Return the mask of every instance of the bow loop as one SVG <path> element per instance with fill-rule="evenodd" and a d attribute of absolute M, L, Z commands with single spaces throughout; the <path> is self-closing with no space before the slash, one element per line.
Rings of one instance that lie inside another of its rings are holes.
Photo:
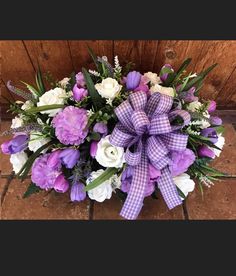
<path fill-rule="evenodd" d="M 153 136 L 152 136 L 147 139 L 147 154 L 149 158 L 149 159 L 152 163 L 156 163 L 157 162 L 161 159 L 168 154 L 169 151 L 164 144 L 160 138 Z"/>
<path fill-rule="evenodd" d="M 131 117 L 131 120 L 133 124 L 133 126 L 135 130 L 137 135 L 141 135 L 146 131 L 150 124 L 150 122 L 145 112 L 143 111 L 134 111 L 134 112 Z"/>
<path fill-rule="evenodd" d="M 140 91 L 139 92 L 130 94 L 129 98 L 129 102 L 130 102 L 133 109 L 134 110 L 144 110 L 147 103 L 147 96 L 146 92 Z"/>
<path fill-rule="evenodd" d="M 125 161 L 126 161 L 128 165 L 132 166 L 136 166 L 140 163 L 141 159 L 142 149 L 143 148 L 142 141 L 141 139 L 137 139 L 137 138 L 129 144 L 126 151 L 125 156 Z"/>
<path fill-rule="evenodd" d="M 171 132 L 172 128 L 170 124 L 169 119 L 167 114 L 161 114 L 156 116 L 151 119 L 151 122 L 149 130 L 149 134 L 152 135 L 157 135 Z"/>

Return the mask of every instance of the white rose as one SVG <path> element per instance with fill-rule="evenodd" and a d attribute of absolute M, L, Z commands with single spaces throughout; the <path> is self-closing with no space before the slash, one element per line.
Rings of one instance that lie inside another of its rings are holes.
<path fill-rule="evenodd" d="M 30 139 L 28 145 L 29 150 L 35 152 L 41 147 L 50 141 L 52 139 L 48 138 L 42 137 L 42 133 L 40 132 L 31 132 L 30 135 Z M 45 149 L 41 152 L 44 153 L 48 150 L 46 149 Z"/>
<path fill-rule="evenodd" d="M 54 104 L 64 104 L 66 97 L 67 99 L 67 94 L 65 90 L 57 87 L 57 88 L 50 90 L 46 92 L 39 98 L 39 103 L 38 101 L 37 106 L 51 105 Z M 40 112 L 43 114 L 49 114 L 49 117 L 53 117 L 62 109 L 60 108 L 56 109 L 49 110 L 43 111 Z"/>
<path fill-rule="evenodd" d="M 122 167 L 123 163 L 125 162 L 124 157 L 124 148 L 111 145 L 110 141 L 109 140 L 110 135 L 108 135 L 100 140 L 97 146 L 97 150 L 95 158 L 100 165 L 104 167 L 114 167 L 118 168 Z"/>
<path fill-rule="evenodd" d="M 12 119 L 11 129 L 12 127 L 13 129 L 16 128 L 22 127 L 24 123 L 23 122 L 22 118 L 16 116 L 16 117 Z"/>
<path fill-rule="evenodd" d="M 95 87 L 100 95 L 104 98 L 108 98 L 113 100 L 117 95 L 120 91 L 122 87 L 115 79 L 109 78 L 105 78 L 101 83 L 97 83 L 95 86 Z"/>
<path fill-rule="evenodd" d="M 23 151 L 22 152 L 14 153 L 16 154 L 11 154 L 10 159 L 10 161 L 13 167 L 13 171 L 17 174 L 21 169 L 27 160 L 28 158 L 27 154 Z"/>
<path fill-rule="evenodd" d="M 215 146 L 216 146 L 221 149 L 221 150 L 219 150 L 215 148 L 209 147 L 215 154 L 215 156 L 219 157 L 221 153 L 221 151 L 223 147 L 225 143 L 225 138 L 221 135 L 223 134 L 219 134 L 218 136 L 218 140 L 215 144 Z M 214 156 L 213 160 L 215 158 Z"/>
<path fill-rule="evenodd" d="M 194 112 L 198 110 L 202 105 L 199 101 L 195 101 L 193 102 L 192 102 L 187 105 L 187 109 L 190 111 Z"/>
<path fill-rule="evenodd" d="M 148 72 L 144 74 L 144 77 L 150 81 L 151 83 L 151 85 L 159 84 L 162 83 L 162 82 L 159 76 L 155 73 L 151 72 Z"/>
<path fill-rule="evenodd" d="M 175 93 L 174 89 L 171 87 L 164 87 L 158 84 L 153 85 L 150 89 L 151 93 L 159 92 L 159 93 L 173 97 L 174 97 Z"/>
<path fill-rule="evenodd" d="M 60 86 L 64 89 L 66 89 L 66 86 L 69 84 L 70 78 L 66 77 L 64 78 L 60 81 L 59 82 Z"/>
<path fill-rule="evenodd" d="M 188 194 L 188 193 L 193 191 L 195 187 L 195 183 L 192 179 L 191 180 L 189 175 L 185 173 L 182 174 L 173 178 L 173 180 L 175 184 L 182 192 L 185 196 L 185 198 Z"/>
<path fill-rule="evenodd" d="M 110 199 L 112 195 L 112 191 L 113 191 L 111 183 L 111 178 L 105 181 L 101 184 L 93 189 L 89 190 L 88 193 L 89 198 L 95 200 L 99 202 L 103 202 L 106 199 Z M 105 170 L 100 169 L 100 170 L 92 172 L 86 182 L 87 185 L 101 175 L 104 171 Z"/>
<path fill-rule="evenodd" d="M 21 109 L 23 110 L 27 110 L 33 107 L 34 105 L 32 101 L 31 100 L 27 100 L 22 106 Z"/>

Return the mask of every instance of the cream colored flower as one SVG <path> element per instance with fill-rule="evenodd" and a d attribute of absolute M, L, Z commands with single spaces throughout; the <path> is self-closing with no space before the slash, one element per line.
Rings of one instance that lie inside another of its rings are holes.
<path fill-rule="evenodd" d="M 24 123 L 22 118 L 21 117 L 17 117 L 16 115 L 16 117 L 12 119 L 12 120 L 11 128 L 14 128 L 12 129 L 22 127 Z"/>
<path fill-rule="evenodd" d="M 151 72 L 148 72 L 144 74 L 145 79 L 149 80 L 151 83 L 151 85 L 159 84 L 162 83 L 162 82 L 159 76 L 155 73 Z"/>
<path fill-rule="evenodd" d="M 42 133 L 40 132 L 31 132 L 30 137 L 30 139 L 28 145 L 29 150 L 35 152 L 41 147 L 49 142 L 52 139 L 48 138 L 42 137 Z M 45 149 L 41 152 L 44 153 L 48 150 L 46 149 Z"/>
<path fill-rule="evenodd" d="M 116 80 L 109 77 L 109 78 L 104 79 L 101 83 L 97 83 L 95 86 L 95 87 L 100 95 L 104 98 L 112 99 L 112 100 L 117 96 L 120 91 L 122 87 Z"/>
<path fill-rule="evenodd" d="M 10 161 L 13 167 L 13 171 L 17 174 L 21 169 L 27 160 L 28 158 L 27 154 L 23 151 L 21 152 L 19 152 L 11 155 L 10 157 Z"/>
<path fill-rule="evenodd" d="M 150 89 L 151 93 L 159 92 L 159 93 L 173 97 L 174 97 L 175 93 L 174 89 L 171 87 L 164 87 L 158 84 L 153 85 Z"/>
<path fill-rule="evenodd" d="M 191 180 L 189 175 L 185 173 L 182 174 L 173 178 L 173 180 L 175 184 L 182 192 L 185 196 L 185 198 L 188 194 L 188 193 L 193 191 L 195 187 L 195 183 L 192 179 Z"/>

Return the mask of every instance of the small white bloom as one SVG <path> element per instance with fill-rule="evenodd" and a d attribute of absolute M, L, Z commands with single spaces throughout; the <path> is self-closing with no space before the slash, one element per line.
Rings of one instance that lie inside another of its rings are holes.
<path fill-rule="evenodd" d="M 66 77 L 64 78 L 60 81 L 59 82 L 59 83 L 61 87 L 61 88 L 66 89 L 66 86 L 69 84 L 70 78 Z"/>
<path fill-rule="evenodd" d="M 21 109 L 23 110 L 27 110 L 33 107 L 34 105 L 32 101 L 31 100 L 27 100 L 22 106 Z"/>
<path fill-rule="evenodd" d="M 185 196 L 185 198 L 188 194 L 188 193 L 193 191 L 195 187 L 195 183 L 194 182 L 190 177 L 188 174 L 184 173 L 180 175 L 173 178 L 173 180 L 175 184 L 182 192 Z"/>
<path fill-rule="evenodd" d="M 30 139 L 28 145 L 29 150 L 35 152 L 41 147 L 47 143 L 52 139 L 43 137 L 41 132 L 31 132 L 30 135 Z M 41 152 L 44 153 L 48 150 L 46 149 L 45 149 Z"/>
<path fill-rule="evenodd" d="M 16 116 L 16 117 L 12 119 L 11 129 L 12 127 L 13 129 L 16 128 L 22 127 L 24 123 L 22 118 Z"/>
<path fill-rule="evenodd" d="M 27 154 L 23 151 L 21 152 L 19 152 L 11 155 L 10 157 L 10 161 L 13 167 L 13 171 L 17 174 L 21 169 L 27 160 L 28 158 Z"/>
<path fill-rule="evenodd" d="M 120 91 L 122 87 L 116 80 L 109 77 L 109 78 L 104 79 L 101 83 L 97 83 L 95 86 L 95 87 L 100 95 L 104 98 L 108 98 L 113 100 L 117 95 Z"/>
<path fill-rule="evenodd" d="M 110 105 L 111 107 L 112 105 L 112 99 L 106 99 L 106 104 Z"/>
<path fill-rule="evenodd" d="M 199 101 L 195 101 L 193 102 L 192 102 L 187 105 L 187 109 L 190 111 L 194 112 L 198 110 L 202 105 Z"/>
<path fill-rule="evenodd" d="M 89 198 L 95 200 L 99 202 L 102 202 L 106 199 L 110 199 L 111 198 L 113 189 L 111 184 L 112 182 L 111 178 L 105 181 L 101 184 L 93 189 L 89 190 L 88 193 Z M 101 175 L 101 174 L 105 171 L 101 169 L 91 173 L 89 177 L 86 181 L 86 183 L 87 185 Z"/>
<path fill-rule="evenodd" d="M 109 140 L 110 135 L 107 136 L 101 139 L 97 145 L 97 150 L 95 158 L 100 165 L 104 167 L 110 167 L 121 168 L 124 162 L 125 162 L 124 157 L 124 148 L 111 145 L 110 141 Z"/>
<path fill-rule="evenodd" d="M 174 97 L 175 93 L 173 88 L 171 87 L 164 87 L 158 84 L 153 85 L 150 89 L 151 93 L 160 92 L 158 93 L 164 94 L 169 96 Z"/>
<path fill-rule="evenodd" d="M 219 134 L 218 136 L 218 140 L 215 144 L 215 146 L 216 146 L 221 149 L 221 150 L 216 149 L 216 148 L 209 147 L 215 154 L 215 156 L 219 157 L 221 153 L 221 151 L 222 150 L 224 145 L 225 143 L 225 138 L 221 135 L 223 134 Z M 215 158 L 214 156 L 213 160 Z"/>
<path fill-rule="evenodd" d="M 90 117 L 94 114 L 94 111 L 92 109 L 88 109 L 90 110 L 87 110 L 87 116 Z"/>
<path fill-rule="evenodd" d="M 102 59 L 107 62 L 108 62 L 108 60 L 107 56 L 102 56 Z"/>
<path fill-rule="evenodd" d="M 94 70 L 89 69 L 89 73 L 95 76 L 99 77 L 100 75 L 100 73 Z"/>
<path fill-rule="evenodd" d="M 57 88 L 50 90 L 46 92 L 39 98 L 39 103 L 38 101 L 37 106 L 51 105 L 56 104 L 64 104 L 65 100 L 68 96 L 65 90 L 57 87 Z M 62 109 L 60 108 L 56 109 L 53 109 L 49 110 L 41 111 L 42 114 L 48 114 L 50 118 L 51 117 L 53 117 Z"/>
<path fill-rule="evenodd" d="M 155 73 L 151 72 L 148 72 L 144 74 L 144 78 L 145 76 L 151 83 L 151 85 L 159 84 L 162 83 L 162 82 L 159 76 Z"/>

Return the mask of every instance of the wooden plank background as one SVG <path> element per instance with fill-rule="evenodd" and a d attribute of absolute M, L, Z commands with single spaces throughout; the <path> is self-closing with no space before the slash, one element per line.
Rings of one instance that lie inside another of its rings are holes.
<path fill-rule="evenodd" d="M 1 64 L 0 71 L 1 71 L 0 84 L 1 88 L 0 105 L 3 117 L 8 105 L 5 98 L 11 99 L 16 97 L 10 94 L 6 87 L 7 80 L 12 80 L 16 86 L 21 87 L 20 79 L 30 83 L 34 83 L 34 75 L 37 68 L 37 62 L 39 62 L 43 72 L 50 71 L 55 78 L 59 80 L 67 76 L 73 71 L 79 72 L 82 66 L 89 67 L 93 67 L 92 61 L 87 50 L 86 44 L 93 48 L 95 53 L 100 56 L 105 55 L 111 60 L 118 54 L 121 64 L 126 61 L 133 61 L 136 65 L 135 69 L 143 72 L 152 71 L 158 73 L 163 64 L 168 63 L 177 68 L 185 58 L 192 57 L 192 63 L 188 68 L 193 72 L 198 72 L 216 62 L 219 64 L 208 76 L 201 91 L 201 96 L 206 99 L 216 99 L 219 109 L 231 109 L 236 110 L 236 41 L 194 40 L 121 40 L 91 40 L 87 41 L 47 40 L 18 40 L 16 41 L 0 41 L 0 54 Z"/>

